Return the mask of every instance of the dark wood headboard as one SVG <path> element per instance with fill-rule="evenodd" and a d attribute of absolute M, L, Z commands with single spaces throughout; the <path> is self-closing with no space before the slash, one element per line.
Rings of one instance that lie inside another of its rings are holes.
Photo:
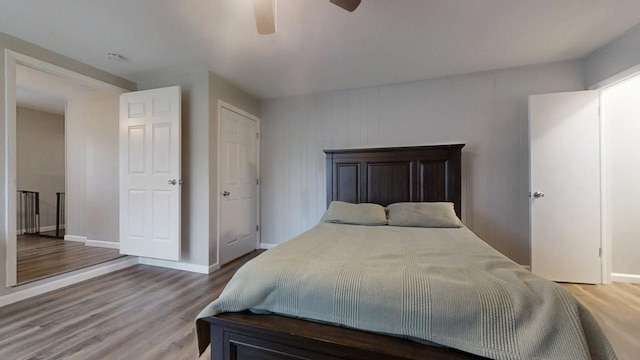
<path fill-rule="evenodd" d="M 327 165 L 327 206 L 334 200 L 356 203 L 375 203 L 385 206 L 398 202 L 419 202 L 442 201 L 453 202 L 457 216 L 461 217 L 461 150 L 465 144 L 386 148 L 325 150 Z"/>

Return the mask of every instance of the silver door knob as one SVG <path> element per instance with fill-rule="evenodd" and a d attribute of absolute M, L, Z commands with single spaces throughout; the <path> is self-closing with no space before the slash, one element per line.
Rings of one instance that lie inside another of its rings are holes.
<path fill-rule="evenodd" d="M 175 185 L 179 182 L 175 179 L 171 179 L 173 180 L 168 180 L 168 184 L 171 185 Z"/>
<path fill-rule="evenodd" d="M 230 192 L 226 191 L 223 191 L 222 195 L 225 196 L 225 197 L 230 195 Z"/>
<path fill-rule="evenodd" d="M 542 198 L 546 195 L 542 192 L 537 191 L 533 193 L 534 198 Z"/>

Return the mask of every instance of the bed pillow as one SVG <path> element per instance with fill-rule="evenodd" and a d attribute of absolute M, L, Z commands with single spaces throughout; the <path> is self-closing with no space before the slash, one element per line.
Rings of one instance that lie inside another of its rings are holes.
<path fill-rule="evenodd" d="M 387 223 L 386 213 L 383 207 L 377 204 L 365 203 L 355 204 L 339 201 L 333 201 L 324 215 L 321 221 L 331 223 L 362 225 L 386 225 Z"/>
<path fill-rule="evenodd" d="M 415 227 L 440 228 L 458 228 L 462 226 L 461 222 L 454 211 L 454 204 L 447 202 L 425 202 L 419 203 L 416 202 L 412 203 L 400 203 L 390 204 L 388 207 L 389 212 L 388 217 L 388 225 L 394 226 Z"/>

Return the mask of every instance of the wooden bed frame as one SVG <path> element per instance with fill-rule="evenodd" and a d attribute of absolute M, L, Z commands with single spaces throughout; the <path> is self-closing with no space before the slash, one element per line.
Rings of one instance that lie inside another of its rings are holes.
<path fill-rule="evenodd" d="M 478 356 L 447 348 L 425 345 L 405 339 L 276 315 L 258 315 L 245 311 L 238 313 L 225 313 L 204 319 L 210 324 L 211 356 L 212 360 L 233 359 L 311 359 L 484 359 Z M 336 199 L 353 203 L 370 202 L 385 205 L 397 202 L 452 201 L 459 217 L 461 212 L 461 150 L 465 144 L 393 148 L 325 150 L 327 161 L 327 204 Z"/>
<path fill-rule="evenodd" d="M 411 147 L 363 149 L 325 150 L 327 160 L 327 206 L 334 200 L 356 203 L 375 203 L 384 206 L 399 202 L 453 202 L 458 218 L 461 213 L 461 150 L 465 144 L 446 145 Z"/>

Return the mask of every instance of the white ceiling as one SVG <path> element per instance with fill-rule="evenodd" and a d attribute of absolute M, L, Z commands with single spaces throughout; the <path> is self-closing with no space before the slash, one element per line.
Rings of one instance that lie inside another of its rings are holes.
<path fill-rule="evenodd" d="M 65 105 L 66 101 L 96 90 L 90 87 L 79 84 L 70 80 L 25 66 L 18 64 L 16 67 L 16 100 L 17 106 L 61 115 L 65 114 Z"/>
<path fill-rule="evenodd" d="M 325 0 L 278 0 L 278 32 L 271 35 L 257 35 L 255 27 L 252 0 L 111 0 L 107 1 L 43 0 L 16 1 L 0 0 L 0 31 L 28 41 L 136 82 L 145 82 L 160 71 L 183 71 L 193 69 L 210 69 L 259 98 L 267 98 L 329 90 L 361 87 L 578 58 L 585 56 L 640 22 L 640 0 L 364 0 L 355 12 L 349 13 Z M 122 53 L 129 60 L 118 62 L 106 60 L 106 52 Z"/>

